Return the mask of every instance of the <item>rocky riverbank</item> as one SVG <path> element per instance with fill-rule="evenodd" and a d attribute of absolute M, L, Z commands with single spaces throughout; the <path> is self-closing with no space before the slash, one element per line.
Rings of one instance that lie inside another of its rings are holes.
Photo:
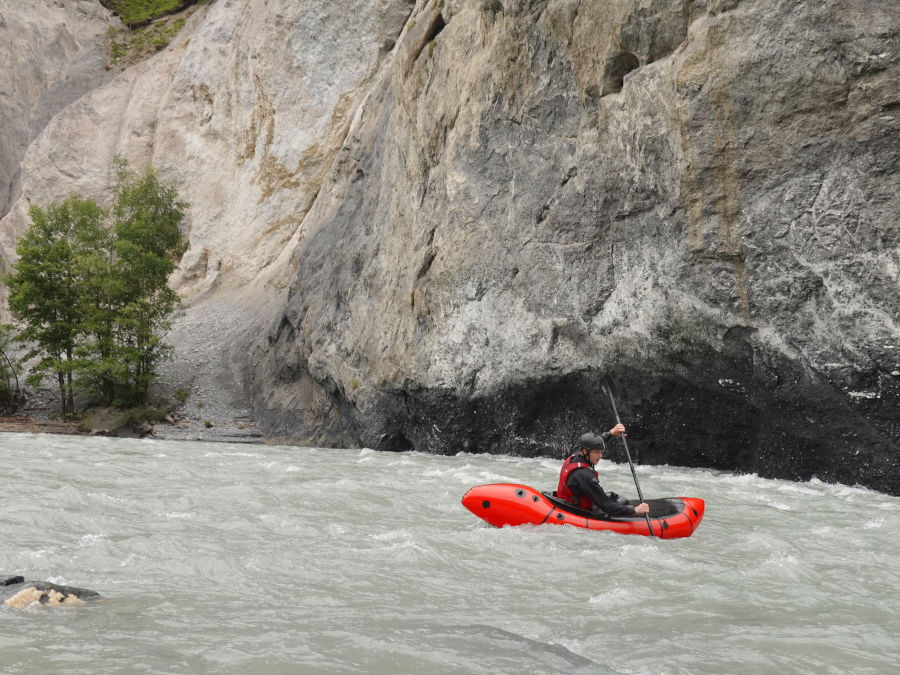
<path fill-rule="evenodd" d="M 80 411 L 78 420 L 67 421 L 56 419 L 42 411 L 38 412 L 28 408 L 26 404 L 22 411 L 13 415 L 0 416 L 0 432 L 51 434 L 96 435 L 130 438 L 143 437 L 163 439 L 218 442 L 263 443 L 262 434 L 252 420 L 242 416 L 236 410 L 234 415 L 222 414 L 207 416 L 202 419 L 181 417 L 183 410 L 177 409 L 165 421 L 151 425 L 142 425 L 137 428 L 121 422 L 122 411 L 105 408 L 87 408 Z"/>
<path fill-rule="evenodd" d="M 33 433 L 72 434 L 79 434 L 88 433 L 82 430 L 80 422 L 70 422 L 35 419 L 29 416 L 24 415 L 20 416 L 0 416 L 0 432 Z"/>
<path fill-rule="evenodd" d="M 70 422 L 59 421 L 59 398 L 55 389 L 48 387 L 26 389 L 26 401 L 14 416 L 0 418 L 0 430 L 42 433 L 80 433 L 125 437 L 151 437 L 164 439 L 254 443 L 264 442 L 262 433 L 252 418 L 240 356 L 250 339 L 246 334 L 258 309 L 239 302 L 205 302 L 201 300 L 177 313 L 165 341 L 174 346 L 171 357 L 160 364 L 158 378 L 150 390 L 150 405 L 169 412 L 163 422 L 134 428 L 121 422 L 122 411 L 94 405 L 86 399 L 78 400 L 79 420 Z"/>

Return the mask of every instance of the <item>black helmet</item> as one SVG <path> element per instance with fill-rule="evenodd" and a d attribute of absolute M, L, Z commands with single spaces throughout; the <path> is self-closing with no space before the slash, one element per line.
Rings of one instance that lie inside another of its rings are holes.
<path fill-rule="evenodd" d="M 589 432 L 582 435 L 579 440 L 579 447 L 582 448 L 592 450 L 605 450 L 606 448 L 605 443 L 602 437 Z"/>

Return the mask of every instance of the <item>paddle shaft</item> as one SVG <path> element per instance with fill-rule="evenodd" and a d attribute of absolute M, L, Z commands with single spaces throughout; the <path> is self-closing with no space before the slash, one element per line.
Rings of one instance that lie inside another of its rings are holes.
<path fill-rule="evenodd" d="M 628 447 L 624 433 L 619 435 L 625 449 L 626 454 L 637 490 L 640 502 L 644 503 L 644 500 L 635 469 Z M 617 424 L 621 423 L 613 397 L 610 388 L 604 387 L 609 398 L 616 418 Z M 649 514 L 644 514 L 647 522 L 651 537 L 654 535 L 651 523 L 649 518 Z"/>

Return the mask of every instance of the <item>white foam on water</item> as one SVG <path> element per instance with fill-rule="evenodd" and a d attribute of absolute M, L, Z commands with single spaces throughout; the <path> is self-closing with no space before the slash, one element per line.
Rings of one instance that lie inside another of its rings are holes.
<path fill-rule="evenodd" d="M 29 478 L 5 483 L 0 571 L 98 590 L 105 602 L 49 618 L 47 612 L 16 612 L 0 606 L 0 621 L 16 628 L 0 632 L 0 672 L 288 672 L 487 672 L 578 672 L 577 656 L 592 661 L 582 672 L 658 673 L 835 672 L 890 672 L 898 660 L 896 633 L 900 596 L 891 579 L 900 578 L 895 532 L 900 531 L 900 499 L 850 486 L 770 480 L 709 470 L 640 466 L 639 478 L 645 496 L 698 496 L 707 501 L 706 517 L 690 539 L 662 540 L 554 526 L 492 528 L 459 504 L 468 487 L 491 482 L 522 483 L 540 489 L 555 489 L 560 461 L 466 454 L 434 457 L 428 454 L 257 446 L 250 452 L 229 444 L 130 441 L 75 437 L 4 436 L 4 463 Z M 631 498 L 635 487 L 627 465 L 603 463 L 602 486 Z M 49 463 L 40 451 L 49 442 L 55 459 Z M 461 634 L 440 627 L 468 626 Z"/>
<path fill-rule="evenodd" d="M 620 588 L 616 588 L 606 592 L 589 596 L 589 603 L 611 608 L 628 604 L 632 599 L 631 595 L 627 590 Z"/>
<path fill-rule="evenodd" d="M 105 534 L 97 534 L 87 534 L 83 536 L 79 539 L 78 545 L 82 547 L 86 547 L 93 546 L 100 542 L 109 539 Z"/>

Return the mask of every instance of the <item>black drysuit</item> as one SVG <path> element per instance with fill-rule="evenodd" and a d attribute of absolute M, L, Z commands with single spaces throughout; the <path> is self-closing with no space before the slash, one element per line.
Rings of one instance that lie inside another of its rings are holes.
<path fill-rule="evenodd" d="M 596 508 L 612 516 L 635 515 L 635 508 L 628 504 L 622 504 L 602 490 L 597 477 L 592 470 L 586 467 L 582 467 L 572 471 L 565 482 L 576 498 L 586 495 L 592 500 Z"/>

